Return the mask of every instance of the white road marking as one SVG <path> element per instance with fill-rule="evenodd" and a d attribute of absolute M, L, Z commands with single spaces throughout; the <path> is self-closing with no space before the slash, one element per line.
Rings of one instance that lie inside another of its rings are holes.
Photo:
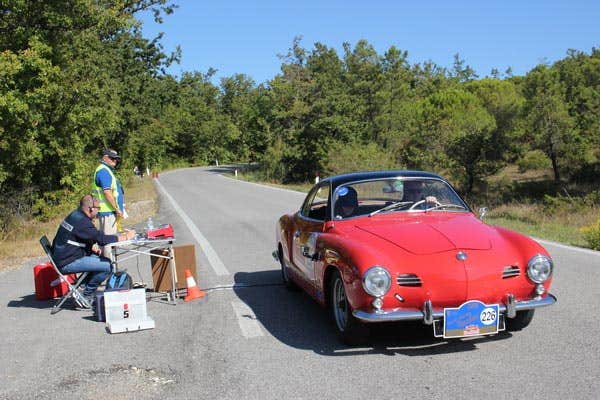
<path fill-rule="evenodd" d="M 169 194 L 159 181 L 156 178 L 154 181 L 158 187 L 171 203 L 173 207 L 185 223 L 195 239 L 198 243 L 208 259 L 209 263 L 215 274 L 220 276 L 229 275 L 229 272 L 222 261 L 208 241 L 193 222 Z"/>
<path fill-rule="evenodd" d="M 216 176 L 218 176 L 225 179 L 233 180 L 233 181 L 245 184 L 250 185 L 258 186 L 262 188 L 273 189 L 271 190 L 293 193 L 298 195 L 304 197 L 306 196 L 307 192 L 303 192 L 296 190 L 272 186 L 244 180 L 234 178 L 224 175 L 220 174 Z"/>
<path fill-rule="evenodd" d="M 237 317 L 238 323 L 244 337 L 247 338 L 259 337 L 264 336 L 264 334 L 258 321 L 256 316 L 250 307 L 246 304 L 240 301 L 232 301 L 231 304 L 235 313 Z"/>
<path fill-rule="evenodd" d="M 594 250 L 578 247 L 563 244 L 547 240 L 546 240 L 534 238 L 533 239 L 545 245 L 547 245 L 565 249 L 573 251 L 587 254 L 591 255 L 600 256 L 600 252 Z"/>

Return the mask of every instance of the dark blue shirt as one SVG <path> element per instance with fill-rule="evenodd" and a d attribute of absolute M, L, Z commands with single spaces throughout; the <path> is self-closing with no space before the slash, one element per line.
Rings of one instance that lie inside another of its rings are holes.
<path fill-rule="evenodd" d="M 96 243 L 103 245 L 113 243 L 118 241 L 118 235 L 107 235 L 97 229 L 90 218 L 85 214 L 81 210 L 77 209 L 70 214 L 61 222 L 54 239 L 52 246 L 53 258 L 56 264 L 59 269 L 67 265 L 80 258 L 91 254 L 92 245 Z"/>

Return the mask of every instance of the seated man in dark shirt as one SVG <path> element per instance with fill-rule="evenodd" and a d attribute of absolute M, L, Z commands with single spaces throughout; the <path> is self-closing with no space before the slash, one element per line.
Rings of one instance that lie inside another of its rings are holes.
<path fill-rule="evenodd" d="M 424 196 L 423 192 L 424 190 L 424 185 L 422 181 L 414 180 L 408 180 L 403 182 L 403 201 L 411 201 L 415 203 L 419 202 L 424 200 L 425 203 L 437 203 L 437 198 L 434 196 Z"/>
<path fill-rule="evenodd" d="M 93 296 L 96 289 L 108 276 L 111 270 L 110 260 L 99 255 L 100 251 L 99 245 L 103 245 L 131 239 L 135 236 L 135 230 L 130 230 L 117 235 L 107 235 L 97 229 L 93 223 L 100 207 L 99 200 L 88 195 L 81 198 L 79 208 L 70 213 L 61 223 L 55 236 L 52 246 L 53 259 L 62 274 L 85 272 L 89 272 L 83 293 L 86 298 L 93 301 Z"/>
<path fill-rule="evenodd" d="M 338 192 L 338 199 L 336 205 L 336 218 L 340 219 L 349 217 L 353 216 L 358 209 L 358 199 L 357 193 L 355 189 L 351 187 L 342 187 Z"/>

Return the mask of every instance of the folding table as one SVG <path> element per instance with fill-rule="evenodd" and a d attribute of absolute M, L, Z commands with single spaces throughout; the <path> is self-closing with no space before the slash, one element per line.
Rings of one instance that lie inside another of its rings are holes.
<path fill-rule="evenodd" d="M 119 270 L 118 265 L 124 261 L 144 255 L 168 259 L 169 261 L 171 273 L 171 289 L 166 292 L 168 302 L 175 305 L 177 300 L 177 280 L 176 265 L 173 248 L 174 238 L 154 239 L 136 238 L 130 240 L 117 242 L 107 245 L 111 249 L 110 254 L 110 258 L 113 271 Z M 166 255 L 161 252 L 151 252 L 159 249 L 168 250 Z"/>

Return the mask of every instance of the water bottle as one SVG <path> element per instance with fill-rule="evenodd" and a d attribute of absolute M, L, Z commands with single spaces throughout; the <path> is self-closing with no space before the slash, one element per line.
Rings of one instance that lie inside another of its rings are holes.
<path fill-rule="evenodd" d="M 149 231 L 154 229 L 154 226 L 152 218 L 148 218 L 147 223 L 147 230 Z"/>

